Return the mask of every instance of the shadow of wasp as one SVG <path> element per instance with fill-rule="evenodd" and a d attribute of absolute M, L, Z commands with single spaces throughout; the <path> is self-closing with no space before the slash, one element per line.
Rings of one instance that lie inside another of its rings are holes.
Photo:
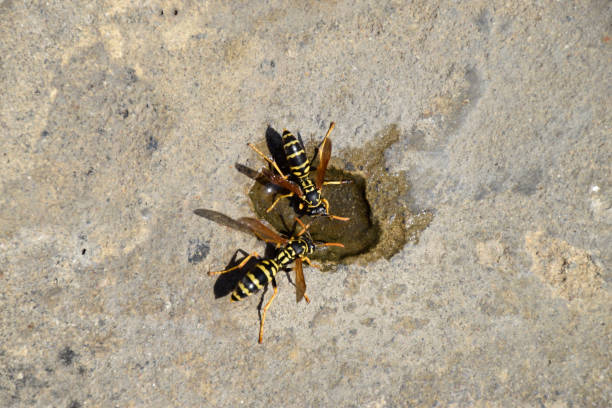
<path fill-rule="evenodd" d="M 306 293 L 306 285 L 303 270 L 303 261 L 315 267 L 307 256 L 315 251 L 316 246 L 335 246 L 344 247 L 339 243 L 315 243 L 308 231 L 309 225 L 305 225 L 297 216 L 294 221 L 302 228 L 298 233 L 292 233 L 289 237 L 281 235 L 255 218 L 243 217 L 236 220 L 216 211 L 205 209 L 196 209 L 195 214 L 225 226 L 254 235 L 268 244 L 274 245 L 272 255 L 261 257 L 254 251 L 237 264 L 221 271 L 208 272 L 210 276 L 232 274 L 242 270 L 246 271 L 239 280 L 235 274 L 228 282 L 233 282 L 233 288 L 228 287 L 231 292 L 230 301 L 239 301 L 272 284 L 273 294 L 261 311 L 263 297 L 258 307 L 260 314 L 259 344 L 263 342 L 263 331 L 266 313 L 278 291 L 276 280 L 277 273 L 281 270 L 286 270 L 293 262 L 295 273 L 296 301 L 300 302 L 303 297 L 309 303 Z M 247 253 L 240 250 L 234 254 L 233 263 L 238 252 Z"/>

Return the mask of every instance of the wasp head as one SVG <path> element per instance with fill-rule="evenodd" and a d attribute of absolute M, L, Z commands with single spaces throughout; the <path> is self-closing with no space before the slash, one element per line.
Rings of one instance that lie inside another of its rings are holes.
<path fill-rule="evenodd" d="M 309 233 L 305 234 L 304 234 L 303 238 L 305 243 L 306 243 L 306 253 L 309 254 L 313 253 L 315 250 L 315 246 L 313 241 Z"/>
<path fill-rule="evenodd" d="M 327 210 L 325 206 L 322 203 L 317 206 L 309 208 L 308 211 L 308 215 L 313 216 L 328 216 Z"/>
<path fill-rule="evenodd" d="M 309 233 L 306 233 L 299 237 L 300 238 L 295 238 L 290 241 L 289 244 L 293 249 L 298 256 L 307 255 L 313 253 L 315 249 L 314 243 Z"/>

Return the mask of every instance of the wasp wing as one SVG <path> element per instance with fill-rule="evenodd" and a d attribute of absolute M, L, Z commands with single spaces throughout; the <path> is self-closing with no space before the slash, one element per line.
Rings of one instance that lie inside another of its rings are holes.
<path fill-rule="evenodd" d="M 213 210 L 205 209 L 197 209 L 193 211 L 197 215 L 203 217 L 219 224 L 225 226 L 232 228 L 236 230 L 244 232 L 248 234 L 252 234 L 253 232 L 249 226 L 235 220 L 228 216 Z"/>
<path fill-rule="evenodd" d="M 299 185 L 292 181 L 284 178 L 281 176 L 266 168 L 262 168 L 260 171 L 260 174 L 274 184 L 279 186 L 293 193 L 299 197 L 303 197 L 303 193 Z"/>
<path fill-rule="evenodd" d="M 326 137 L 321 146 L 319 152 L 319 161 L 315 177 L 315 186 L 317 190 L 320 190 L 323 184 L 326 171 L 331 155 L 332 147 L 331 140 Z"/>
<path fill-rule="evenodd" d="M 300 302 L 305 296 L 306 286 L 305 280 L 303 272 L 303 261 L 299 258 L 295 260 L 295 268 L 296 276 L 295 274 L 296 297 L 296 302 Z"/>
<path fill-rule="evenodd" d="M 264 224 L 260 221 L 254 218 L 248 217 L 243 217 L 238 219 L 239 224 L 240 223 L 249 229 L 251 233 L 255 234 L 259 238 L 264 241 L 268 243 L 273 243 L 279 245 L 284 245 L 287 243 L 287 239 L 283 237 Z"/>
<path fill-rule="evenodd" d="M 263 168 L 257 172 L 244 165 L 235 162 L 235 166 L 238 171 L 244 174 L 248 177 L 264 185 L 271 183 L 295 194 L 300 197 L 302 197 L 303 193 L 298 184 L 290 180 L 286 179 L 267 168 Z"/>
<path fill-rule="evenodd" d="M 235 167 L 239 172 L 256 181 L 264 182 L 259 179 L 263 177 L 261 173 L 250 168 L 244 165 L 239 163 L 235 163 Z"/>

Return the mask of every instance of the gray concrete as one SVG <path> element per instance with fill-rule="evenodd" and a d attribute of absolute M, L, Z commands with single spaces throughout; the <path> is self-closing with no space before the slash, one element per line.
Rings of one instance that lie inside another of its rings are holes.
<path fill-rule="evenodd" d="M 612 7 L 608 1 L 505 2 L 268 2 L 264 5 L 227 6 L 225 1 L 123 2 L 30 2 L 0 0 L 0 189 L 0 406 L 72 407 L 179 406 L 329 407 L 482 406 L 602 407 L 611 405 L 612 159 Z M 226 266 L 236 249 L 263 252 L 262 242 L 193 215 L 195 208 L 210 208 L 237 218 L 252 213 L 245 193 L 251 181 L 232 167 L 235 161 L 257 168 L 261 163 L 245 143 L 262 141 L 267 125 L 300 131 L 307 142 L 320 140 L 332 119 L 335 157 L 373 141 L 388 125 L 398 125 L 402 137 L 385 152 L 387 171 L 405 175 L 411 208 L 431 210 L 435 217 L 416 245 L 409 244 L 391 258 L 340 267 L 334 274 L 306 268 L 310 304 L 296 303 L 293 289 L 282 275 L 280 292 L 267 317 L 265 344 L 257 345 L 257 296 L 237 304 L 213 296 L 214 279 L 205 272 Z"/>

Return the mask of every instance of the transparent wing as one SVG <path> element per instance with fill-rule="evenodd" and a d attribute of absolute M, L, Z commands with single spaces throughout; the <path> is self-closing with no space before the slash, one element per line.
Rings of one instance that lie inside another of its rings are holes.
<path fill-rule="evenodd" d="M 254 234 L 263 241 L 280 245 L 284 245 L 287 243 L 287 239 L 283 237 L 265 225 L 260 221 L 254 218 L 248 217 L 243 217 L 236 220 L 241 224 L 245 226 Z"/>
<path fill-rule="evenodd" d="M 303 197 L 303 193 L 298 184 L 294 183 L 294 182 L 284 178 L 270 170 L 266 168 L 262 168 L 260 172 L 263 176 L 271 182 L 295 194 L 299 197 Z"/>
<path fill-rule="evenodd" d="M 228 216 L 213 210 L 205 209 L 197 209 L 193 211 L 197 215 L 208 219 L 221 225 L 229 227 L 234 229 L 240 231 L 244 232 L 248 234 L 253 234 L 252 229 L 247 225 L 236 220 L 235 220 Z"/>

